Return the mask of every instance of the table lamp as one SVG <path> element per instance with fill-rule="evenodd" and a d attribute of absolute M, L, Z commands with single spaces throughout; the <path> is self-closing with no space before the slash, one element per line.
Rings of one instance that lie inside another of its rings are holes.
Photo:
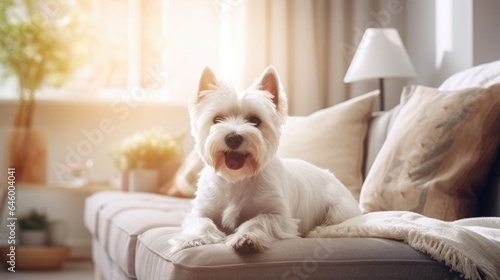
<path fill-rule="evenodd" d="M 346 74 L 343 82 L 348 83 L 356 81 L 372 79 L 379 79 L 380 95 L 380 106 L 382 112 L 384 109 L 384 78 L 411 78 L 416 77 L 416 73 L 400 37 L 397 30 L 393 28 L 368 28 L 365 32 Z"/>

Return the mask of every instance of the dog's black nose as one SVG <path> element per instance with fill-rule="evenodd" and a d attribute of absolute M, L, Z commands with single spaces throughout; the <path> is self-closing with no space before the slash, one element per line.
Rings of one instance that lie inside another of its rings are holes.
<path fill-rule="evenodd" d="M 230 134 L 225 137 L 225 142 L 229 148 L 230 147 L 232 149 L 236 149 L 241 145 L 243 141 L 243 137 L 241 135 L 234 133 Z"/>

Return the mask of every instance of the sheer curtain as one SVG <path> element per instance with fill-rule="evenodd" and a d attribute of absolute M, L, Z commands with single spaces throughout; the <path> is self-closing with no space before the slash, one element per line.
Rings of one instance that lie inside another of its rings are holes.
<path fill-rule="evenodd" d="M 401 27 L 403 7 L 401 1 L 391 0 L 372 1 L 356 0 L 255 0 L 250 1 L 238 0 L 225 0 L 221 13 L 221 39 L 220 68 L 222 75 L 229 79 L 240 89 L 247 88 L 252 82 L 271 63 L 277 69 L 289 99 L 289 114 L 294 115 L 306 115 L 315 111 L 338 103 L 377 88 L 376 81 L 359 82 L 352 84 L 344 84 L 343 78 L 360 41 L 365 29 L 369 27 Z"/>

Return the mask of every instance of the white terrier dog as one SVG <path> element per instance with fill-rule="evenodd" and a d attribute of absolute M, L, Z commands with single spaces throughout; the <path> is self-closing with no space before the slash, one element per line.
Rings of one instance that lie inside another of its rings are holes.
<path fill-rule="evenodd" d="M 271 65 L 248 90 L 238 93 L 232 88 L 217 80 L 212 70 L 206 67 L 202 74 L 198 93 L 189 107 L 192 130 L 196 149 L 206 165 L 201 173 L 192 210 L 182 225 L 182 233 L 170 241 L 172 252 L 195 246 L 224 242 L 240 253 L 247 253 L 264 250 L 274 240 L 304 237 L 317 226 L 336 224 L 350 218 L 361 214 L 358 204 L 347 188 L 331 173 L 301 160 L 293 159 L 281 159 L 276 154 L 281 134 L 281 129 L 287 118 L 287 100 L 276 71 Z"/>

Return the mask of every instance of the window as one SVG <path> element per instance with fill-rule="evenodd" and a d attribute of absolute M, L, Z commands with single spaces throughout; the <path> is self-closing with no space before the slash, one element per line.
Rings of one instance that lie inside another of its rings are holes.
<path fill-rule="evenodd" d="M 166 87 L 167 81 L 162 72 L 165 67 L 163 53 L 166 49 L 164 44 L 166 40 L 167 21 L 163 20 L 167 15 L 167 1 L 157 0 L 110 0 L 104 1 L 94 0 L 89 3 L 89 9 L 87 13 L 90 33 L 85 46 L 88 57 L 88 63 L 76 72 L 72 80 L 68 85 L 66 89 L 67 94 L 74 96 L 80 94 L 107 99 L 116 97 L 133 88 L 141 88 L 147 91 L 149 99 L 158 100 L 165 99 L 167 92 Z"/>
<path fill-rule="evenodd" d="M 105 1 L 93 0 L 90 5 L 89 18 L 91 34 L 86 46 L 90 59 L 89 64 L 76 73 L 73 83 L 80 86 L 85 85 L 90 85 L 100 88 L 123 88 L 137 86 L 150 90 L 162 89 L 161 71 L 162 67 L 162 51 L 166 37 L 167 22 L 162 20 L 166 15 L 166 1 L 158 0 L 111 0 Z"/>
<path fill-rule="evenodd" d="M 37 98 L 62 99 L 72 99 L 111 100 L 117 98 L 131 90 L 139 88 L 147 93 L 147 100 L 162 101 L 186 101 L 197 85 L 198 77 L 205 64 L 217 68 L 219 51 L 218 46 L 220 22 L 217 1 L 195 0 L 77 0 L 85 4 L 85 9 L 80 12 L 85 19 L 88 36 L 82 46 L 87 54 L 85 65 L 75 72 L 72 78 L 60 89 L 44 88 L 37 93 Z M 17 83 L 11 79 L 7 82 L 3 80 L 0 87 L 0 98 L 16 98 Z M 48 0 L 43 2 L 42 10 L 50 14 L 59 12 L 57 0 Z"/>

